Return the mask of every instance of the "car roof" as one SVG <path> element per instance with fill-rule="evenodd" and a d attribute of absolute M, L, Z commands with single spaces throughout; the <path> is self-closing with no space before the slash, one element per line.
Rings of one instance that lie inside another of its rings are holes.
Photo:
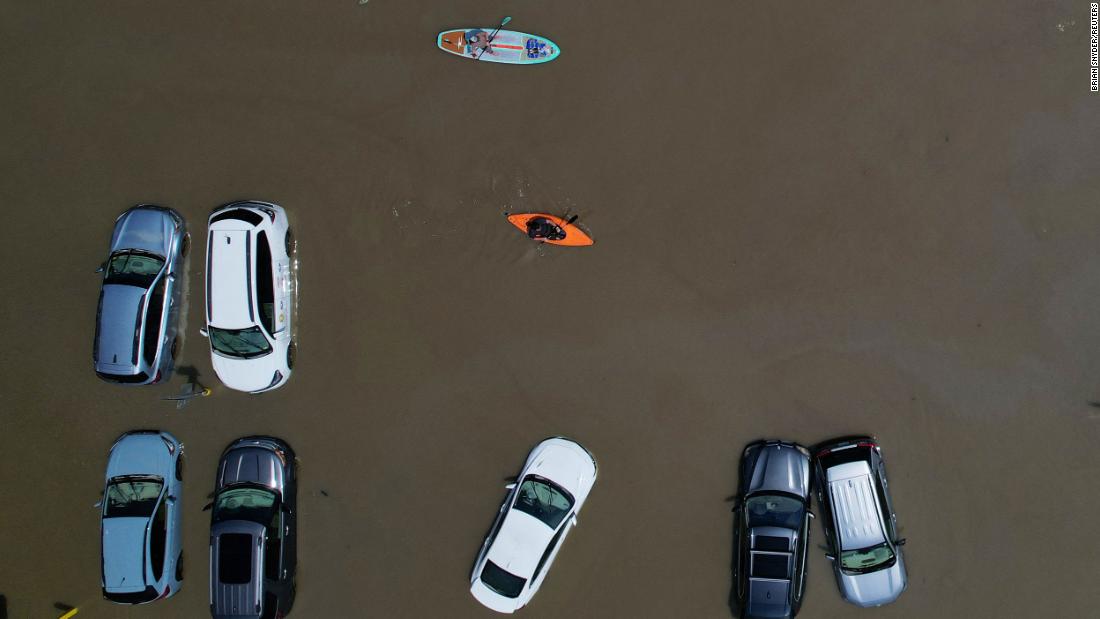
<path fill-rule="evenodd" d="M 226 220 L 212 226 L 209 239 L 209 270 L 207 274 L 208 309 L 211 326 L 229 329 L 238 329 L 250 327 L 256 324 L 253 302 L 251 264 L 253 235 L 251 230 L 231 229 L 244 226 L 233 220 Z M 221 228 L 222 223 L 230 230 Z"/>
<path fill-rule="evenodd" d="M 879 507 L 870 466 L 864 461 L 855 461 L 832 467 L 825 471 L 836 530 L 840 538 L 841 550 L 853 550 L 870 547 L 886 541 L 882 526 Z"/>
<path fill-rule="evenodd" d="M 510 509 L 487 555 L 488 559 L 501 568 L 516 576 L 530 579 L 542 555 L 551 541 L 556 530 L 551 528 L 537 518 L 515 509 Z M 564 521 L 559 527 L 567 525 Z"/>
<path fill-rule="evenodd" d="M 96 345 L 97 357 L 95 361 L 97 370 L 117 374 L 131 374 L 137 371 L 132 359 L 139 344 L 134 332 L 139 323 L 144 323 L 146 289 L 128 285 L 111 284 L 103 286 Z M 137 355 L 139 365 L 142 357 Z"/>
<path fill-rule="evenodd" d="M 241 520 L 232 520 L 212 524 L 211 531 L 210 600 L 212 614 L 217 617 L 256 617 L 259 613 L 255 610 L 257 605 L 262 603 L 263 588 L 264 544 L 259 542 L 263 540 L 265 527 L 257 523 Z M 226 535 L 244 535 L 249 537 L 251 550 L 250 577 L 249 582 L 237 584 L 221 582 L 221 545 Z"/>
<path fill-rule="evenodd" d="M 127 593 L 141 591 L 146 587 L 145 560 L 148 517 L 116 517 L 102 519 L 102 551 L 104 588 L 113 593 Z"/>

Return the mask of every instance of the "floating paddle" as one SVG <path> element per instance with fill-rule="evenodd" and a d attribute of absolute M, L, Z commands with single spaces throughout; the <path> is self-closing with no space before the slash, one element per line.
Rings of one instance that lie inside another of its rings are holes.
<path fill-rule="evenodd" d="M 481 55 L 491 46 L 491 43 L 499 31 L 503 26 L 508 24 L 511 20 L 511 16 L 506 16 L 489 37 L 488 37 L 486 46 L 482 48 L 476 59 L 480 60 Z"/>

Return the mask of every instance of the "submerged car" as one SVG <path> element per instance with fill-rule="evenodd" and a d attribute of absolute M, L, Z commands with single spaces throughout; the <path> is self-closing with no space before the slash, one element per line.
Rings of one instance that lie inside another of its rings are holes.
<path fill-rule="evenodd" d="M 879 445 L 870 436 L 828 442 L 817 449 L 815 461 L 818 499 L 824 516 L 823 522 L 830 548 L 828 559 L 832 561 L 840 593 L 850 603 L 864 607 L 878 606 L 895 601 L 907 586 L 907 577 L 901 550 L 906 540 L 898 538 L 896 516 L 893 509 Z"/>
<path fill-rule="evenodd" d="M 103 500 L 96 505 L 101 508 L 102 593 L 107 600 L 122 604 L 142 604 L 174 595 L 182 585 L 181 505 L 182 487 L 182 445 L 170 433 L 157 431 L 136 431 L 122 435 L 110 449 Z"/>
<path fill-rule="evenodd" d="M 214 210 L 210 216 L 206 268 L 206 328 L 200 332 L 210 340 L 213 367 L 220 380 L 229 388 L 254 393 L 272 390 L 284 384 L 289 378 L 294 364 L 295 344 L 291 335 L 293 278 L 291 271 L 291 256 L 294 251 L 294 241 L 284 209 L 274 204 L 255 201 L 233 202 Z"/>
<path fill-rule="evenodd" d="M 96 374 L 105 381 L 134 385 L 156 383 L 168 377 L 175 353 L 181 283 L 176 278 L 189 246 L 185 223 L 181 215 L 171 209 L 143 203 L 127 210 L 117 218 L 111 240 L 108 259 L 97 271 L 104 273 L 98 304 L 93 352 L 93 363 Z"/>
<path fill-rule="evenodd" d="M 810 521 L 814 516 L 810 509 L 810 459 L 808 449 L 797 444 L 775 440 L 752 443 L 744 450 L 741 465 L 740 493 L 735 508 L 735 554 L 733 564 L 734 596 L 741 618 L 792 618 L 799 612 L 805 587 L 806 561 L 810 530 Z"/>
<path fill-rule="evenodd" d="M 217 474 L 214 501 L 204 509 L 212 509 L 210 541 L 210 611 L 214 619 L 272 619 L 286 616 L 293 605 L 295 594 L 296 542 L 296 456 L 288 444 L 276 437 L 252 436 L 236 440 L 223 451 Z"/>
<path fill-rule="evenodd" d="M 597 466 L 591 454 L 576 442 L 560 437 L 543 440 L 530 453 L 516 482 L 507 485 L 508 493 L 475 561 L 471 576 L 471 593 L 484 606 L 501 613 L 511 613 L 526 605 L 539 589 L 567 534 L 577 523 L 577 514 L 587 498 L 597 476 Z"/>

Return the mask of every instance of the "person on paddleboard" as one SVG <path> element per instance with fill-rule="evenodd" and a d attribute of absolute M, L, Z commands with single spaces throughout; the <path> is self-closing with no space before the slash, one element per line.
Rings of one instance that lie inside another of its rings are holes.
<path fill-rule="evenodd" d="M 527 221 L 527 233 L 530 238 L 537 241 L 552 240 L 563 240 L 566 236 L 565 231 L 555 223 L 543 217 L 535 217 Z"/>
<path fill-rule="evenodd" d="M 476 57 L 483 53 L 494 54 L 488 35 L 484 30 L 479 29 L 475 29 L 466 32 L 465 36 L 470 55 Z M 480 53 L 478 50 L 484 50 Z"/>

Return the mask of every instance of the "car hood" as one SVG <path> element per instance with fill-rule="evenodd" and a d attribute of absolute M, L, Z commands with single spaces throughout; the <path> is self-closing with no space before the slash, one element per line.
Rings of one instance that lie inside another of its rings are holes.
<path fill-rule="evenodd" d="M 138 249 L 147 251 L 167 258 L 171 246 L 175 224 L 171 216 L 166 211 L 140 208 L 136 208 L 123 213 L 116 222 L 111 244 L 111 252 L 129 249 Z"/>
<path fill-rule="evenodd" d="M 877 606 L 893 602 L 905 589 L 907 585 L 907 579 L 903 561 L 900 554 L 892 567 L 873 572 L 862 574 L 846 574 L 842 572 L 838 572 L 840 587 L 846 600 L 854 604 L 865 607 Z"/>
<path fill-rule="evenodd" d="M 120 439 L 111 450 L 106 475 L 107 479 L 128 475 L 156 475 L 167 481 L 174 472 L 174 458 L 160 434 L 150 433 L 148 434 L 129 434 Z"/>
<path fill-rule="evenodd" d="M 530 458 L 524 475 L 534 474 L 553 481 L 561 486 L 573 495 L 578 510 L 592 488 L 597 473 L 596 465 L 591 455 L 577 444 L 566 439 L 554 438 L 541 442 Z"/>
<path fill-rule="evenodd" d="M 236 390 L 251 392 L 266 388 L 271 384 L 275 371 L 280 370 L 280 349 L 274 345 L 272 351 L 266 355 L 245 359 L 236 359 L 227 357 L 212 351 L 212 364 L 218 377 L 226 386 Z"/>
<path fill-rule="evenodd" d="M 778 443 L 767 443 L 750 447 L 745 457 L 745 493 L 749 494 L 760 491 L 771 492 L 785 492 L 805 499 L 809 492 L 809 458 L 794 446 Z"/>
<path fill-rule="evenodd" d="M 119 593 L 140 591 L 145 589 L 144 559 L 147 518 L 138 518 L 122 517 L 120 518 L 107 518 L 102 520 L 103 586 L 110 591 Z"/>
<path fill-rule="evenodd" d="M 488 553 L 487 558 L 501 568 L 515 575 L 530 580 L 537 563 L 553 537 L 555 531 L 541 521 L 523 512 L 512 509 L 504 521 Z M 569 526 L 567 521 L 558 526 Z"/>
<path fill-rule="evenodd" d="M 242 447 L 231 450 L 223 456 L 217 482 L 218 488 L 240 483 L 250 483 L 259 484 L 282 492 L 284 487 L 284 475 L 282 463 L 274 453 L 267 449 L 256 447 Z"/>
<path fill-rule="evenodd" d="M 102 287 L 102 303 L 97 330 L 97 369 L 106 370 L 124 374 L 134 372 L 133 356 L 137 343 L 134 336 L 138 318 L 138 311 L 142 311 L 146 290 L 135 286 L 110 284 Z"/>

